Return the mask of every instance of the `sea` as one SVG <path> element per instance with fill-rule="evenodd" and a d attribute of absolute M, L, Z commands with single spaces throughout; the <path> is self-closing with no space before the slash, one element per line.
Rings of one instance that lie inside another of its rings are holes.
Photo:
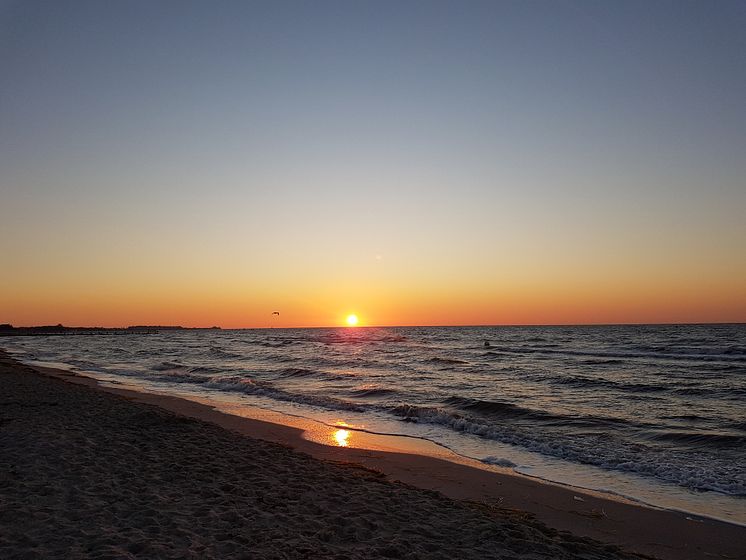
<path fill-rule="evenodd" d="M 617 495 L 657 507 L 678 510 L 746 526 L 746 325 L 742 324 L 699 325 L 427 327 L 209 330 L 168 330 L 146 335 L 36 336 L 5 338 L 0 345 L 25 363 L 60 367 L 95 377 L 103 383 L 131 385 L 144 390 L 257 407 L 333 426 L 342 423 L 350 429 L 427 440 L 460 456 L 481 462 L 487 468 L 508 469 L 521 475 Z"/>

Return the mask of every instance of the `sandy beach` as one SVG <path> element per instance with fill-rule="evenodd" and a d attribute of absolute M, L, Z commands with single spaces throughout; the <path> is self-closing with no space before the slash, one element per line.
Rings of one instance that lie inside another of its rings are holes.
<path fill-rule="evenodd" d="M 223 414 L 205 405 L 174 398 L 99 387 L 91 379 L 48 370 L 36 370 L 2 355 L 0 364 L 0 558 L 614 558 L 632 558 L 639 554 L 667 559 L 702 558 L 746 558 L 746 528 L 582 494 L 569 489 L 422 456 L 326 446 L 303 439 L 295 428 Z"/>

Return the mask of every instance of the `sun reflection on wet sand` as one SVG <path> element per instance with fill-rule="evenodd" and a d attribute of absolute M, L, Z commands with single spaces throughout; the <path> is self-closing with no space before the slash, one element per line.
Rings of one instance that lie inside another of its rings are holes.
<path fill-rule="evenodd" d="M 349 430 L 339 429 L 332 433 L 332 437 L 337 446 L 344 447 L 348 447 L 349 443 L 348 440 L 351 434 Z"/>

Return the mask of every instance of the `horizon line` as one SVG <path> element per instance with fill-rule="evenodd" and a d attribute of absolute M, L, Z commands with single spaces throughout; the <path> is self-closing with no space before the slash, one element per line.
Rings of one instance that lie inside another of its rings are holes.
<path fill-rule="evenodd" d="M 387 325 L 359 325 L 355 326 L 343 325 L 286 326 L 222 327 L 218 325 L 202 326 L 192 326 L 161 324 L 136 324 L 124 326 L 103 326 L 99 325 L 85 326 L 80 325 L 70 326 L 62 324 L 16 325 L 9 323 L 0 323 L 19 329 L 50 327 L 61 327 L 69 329 L 94 329 L 115 330 L 136 327 L 161 329 L 178 328 L 186 330 L 259 330 L 282 329 L 327 329 L 331 328 L 352 329 L 379 328 L 476 328 L 499 327 L 578 327 L 629 326 L 674 326 L 721 325 L 746 325 L 746 321 L 722 321 L 706 322 L 654 322 L 644 323 L 640 322 L 578 323 L 513 323 L 491 324 L 431 324 Z"/>

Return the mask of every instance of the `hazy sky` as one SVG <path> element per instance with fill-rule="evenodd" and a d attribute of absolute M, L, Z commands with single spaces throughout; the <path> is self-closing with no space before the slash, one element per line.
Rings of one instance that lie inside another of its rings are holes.
<path fill-rule="evenodd" d="M 238 326 L 339 325 L 346 313 L 357 312 L 364 324 L 453 324 L 746 321 L 746 3 L 742 1 L 284 2 L 0 1 L 0 322 L 125 325 L 135 323 Z"/>

